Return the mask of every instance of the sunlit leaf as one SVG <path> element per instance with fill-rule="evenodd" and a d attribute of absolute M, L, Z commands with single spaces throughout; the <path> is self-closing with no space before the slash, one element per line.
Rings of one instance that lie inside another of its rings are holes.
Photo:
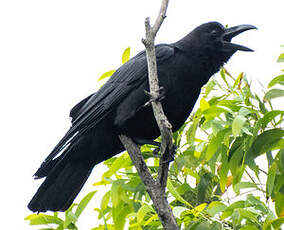
<path fill-rule="evenodd" d="M 200 103 L 200 107 L 201 111 L 203 111 L 209 108 L 210 106 L 208 102 L 203 98 L 201 98 Z"/>
<path fill-rule="evenodd" d="M 54 216 L 43 214 L 31 214 L 25 218 L 25 220 L 29 220 L 31 226 L 32 225 L 38 225 L 55 224 L 60 225 L 64 221 L 59 218 Z"/>
<path fill-rule="evenodd" d="M 258 228 L 254 225 L 247 225 L 245 226 L 240 228 L 239 230 L 259 230 L 259 228 Z"/>
<path fill-rule="evenodd" d="M 277 62 L 284 62 L 284 53 L 283 53 L 278 57 Z"/>
<path fill-rule="evenodd" d="M 181 214 L 185 211 L 188 210 L 188 209 L 182 206 L 177 206 L 173 208 L 173 213 L 176 218 L 181 218 Z"/>
<path fill-rule="evenodd" d="M 110 197 L 110 191 L 109 191 L 105 193 L 101 201 L 101 210 L 105 210 L 107 207 L 109 203 Z"/>
<path fill-rule="evenodd" d="M 284 74 L 282 75 L 280 75 L 272 79 L 269 83 L 267 87 L 267 88 L 271 88 L 273 86 L 277 84 L 284 85 Z"/>
<path fill-rule="evenodd" d="M 280 89 L 272 89 L 270 90 L 266 93 L 264 97 L 264 101 L 268 101 L 279 97 L 283 97 L 284 95 L 284 90 Z"/>
<path fill-rule="evenodd" d="M 243 116 L 241 115 L 237 115 L 233 121 L 232 126 L 232 134 L 236 137 L 241 134 L 242 129 L 247 119 Z"/>
<path fill-rule="evenodd" d="M 112 74 L 116 71 L 114 70 L 110 70 L 112 71 L 108 71 L 103 74 L 99 77 L 98 81 L 100 81 L 111 76 L 112 76 Z"/>
<path fill-rule="evenodd" d="M 237 194 L 238 193 L 240 192 L 240 189 L 254 188 L 258 188 L 256 184 L 251 182 L 240 182 L 235 185 L 234 186 L 234 192 L 235 190 Z"/>
<path fill-rule="evenodd" d="M 210 203 L 207 209 L 208 213 L 212 216 L 214 216 L 220 212 L 224 211 L 227 207 L 226 205 L 219 201 L 214 201 Z"/>
<path fill-rule="evenodd" d="M 243 78 L 244 74 L 245 73 L 241 72 L 235 81 L 233 85 L 233 87 L 234 89 L 237 85 L 239 89 L 240 88 L 241 82 Z"/>
<path fill-rule="evenodd" d="M 103 175 L 103 177 L 110 177 L 114 174 L 117 173 L 118 170 L 125 167 L 130 166 L 132 164 L 130 159 L 127 153 L 122 154 L 119 158 L 118 156 L 113 163 L 111 165 L 108 171 L 106 171 Z"/>
<path fill-rule="evenodd" d="M 279 229 L 284 223 L 284 217 L 279 217 L 281 218 L 274 219 L 265 224 L 263 229 L 266 230 L 272 230 Z"/>
<path fill-rule="evenodd" d="M 138 223 L 140 223 L 141 224 L 144 219 L 145 216 L 149 213 L 153 213 L 155 212 L 153 208 L 149 205 L 145 204 L 138 210 L 137 215 L 137 219 Z"/>
<path fill-rule="evenodd" d="M 122 55 L 122 62 L 123 64 L 127 62 L 130 58 L 130 47 L 129 47 L 125 49 Z"/>
<path fill-rule="evenodd" d="M 112 182 L 112 186 L 110 191 L 111 199 L 113 206 L 116 207 L 119 203 L 121 193 L 120 189 L 121 191 L 121 181 L 119 180 Z"/>
<path fill-rule="evenodd" d="M 173 197 L 182 203 L 185 204 L 190 207 L 193 208 L 193 206 L 185 200 L 184 199 L 177 191 L 174 187 L 170 179 L 168 179 L 167 184 L 167 188 Z"/>
<path fill-rule="evenodd" d="M 150 224 L 154 221 L 155 221 L 159 219 L 157 214 L 155 214 L 151 216 L 144 224 L 144 226 L 146 226 Z M 142 228 L 140 229 L 142 230 Z"/>
<path fill-rule="evenodd" d="M 93 197 L 97 191 L 93 191 L 89 193 L 81 200 L 76 209 L 75 214 L 77 218 L 79 217 L 87 205 Z"/>
<path fill-rule="evenodd" d="M 119 204 L 114 207 L 112 207 L 112 211 L 113 221 L 115 226 L 115 230 L 123 230 L 125 229 L 126 217 L 128 214 L 133 212 L 133 210 L 130 205 L 129 205 L 121 200 L 120 200 Z"/>
<path fill-rule="evenodd" d="M 275 199 L 275 210 L 278 217 L 284 217 L 284 194 L 283 194 L 280 192 L 278 192 Z"/>
<path fill-rule="evenodd" d="M 71 223 L 72 224 L 75 224 L 78 218 L 77 217 L 72 211 L 68 211 L 70 212 L 66 212 L 66 216 L 63 227 L 64 227 L 64 229 L 69 227 Z"/>

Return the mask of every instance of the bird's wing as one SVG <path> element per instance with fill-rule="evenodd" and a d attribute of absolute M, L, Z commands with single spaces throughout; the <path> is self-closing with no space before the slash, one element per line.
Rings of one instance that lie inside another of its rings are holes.
<path fill-rule="evenodd" d="M 46 159 L 42 164 L 41 167 L 43 167 L 47 164 L 72 141 L 79 135 L 89 130 L 101 121 L 110 113 L 115 110 L 117 106 L 131 91 L 136 89 L 141 83 L 147 81 L 147 64 L 145 51 L 142 51 L 119 68 L 103 86 L 95 93 L 86 98 L 71 109 L 70 115 L 72 118 L 72 126 Z M 156 46 L 157 63 L 159 64 L 174 55 L 174 46 L 162 44 Z"/>

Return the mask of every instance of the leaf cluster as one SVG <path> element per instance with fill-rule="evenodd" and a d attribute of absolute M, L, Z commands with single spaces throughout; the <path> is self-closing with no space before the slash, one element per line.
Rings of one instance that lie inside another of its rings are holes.
<path fill-rule="evenodd" d="M 268 89 L 263 97 L 253 92 L 250 84 L 245 74 L 241 73 L 235 77 L 224 68 L 203 87 L 200 98 L 195 107 L 194 111 L 187 121 L 173 136 L 174 144 L 178 147 L 174 162 L 170 166 L 167 188 L 167 196 L 180 228 L 185 230 L 228 229 L 246 230 L 263 229 L 267 230 L 280 229 L 284 221 L 284 140 L 283 119 L 284 111 L 274 109 L 272 104 L 274 99 L 284 96 L 283 90 L 274 86 L 284 86 L 284 74 L 280 75 L 272 79 L 268 85 Z M 95 220 L 93 230 L 122 230 L 127 228 L 133 230 L 142 230 L 163 229 L 150 199 L 127 153 L 122 153 L 104 162 L 107 168 L 100 181 L 96 182 L 94 186 L 103 186 L 105 192 L 99 207 L 93 209 L 98 213 L 99 225 Z M 65 213 L 65 219 L 59 218 L 57 212 L 52 215 L 34 214 L 27 217 L 31 225 L 45 225 L 49 229 L 76 229 L 76 221 L 95 192 L 91 192 L 77 205 L 73 205 Z M 140 147 L 152 176 L 157 176 L 159 159 L 153 156 L 154 146 L 147 145 Z M 130 57 L 130 48 L 124 51 L 122 59 L 125 63 Z M 108 77 L 114 72 L 109 71 L 102 75 L 101 79 Z M 283 62 L 283 53 L 277 61 Z"/>

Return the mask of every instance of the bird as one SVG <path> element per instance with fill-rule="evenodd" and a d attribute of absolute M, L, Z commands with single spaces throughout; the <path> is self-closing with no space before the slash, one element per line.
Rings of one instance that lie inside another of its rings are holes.
<path fill-rule="evenodd" d="M 32 212 L 64 211 L 69 208 L 87 180 L 95 166 L 101 162 L 125 150 L 118 136 L 123 134 L 133 139 L 139 145 L 155 143 L 155 139 L 160 136 L 160 131 L 156 122 L 151 106 L 144 106 L 149 100 L 149 96 L 144 92 L 149 90 L 146 52 L 144 50 L 119 67 L 102 87 L 96 92 L 84 99 L 73 107 L 70 112 L 71 126 L 67 132 L 43 162 L 34 175 L 35 179 L 44 178 L 45 179 L 27 206 Z M 230 42 L 232 38 L 247 30 L 256 29 L 253 25 L 246 24 L 230 27 L 225 27 L 218 22 L 213 21 L 200 25 L 181 39 L 173 43 L 155 45 L 159 85 L 163 90 L 163 97 L 161 101 L 164 112 L 172 126 L 173 132 L 177 131 L 183 124 L 189 116 L 199 96 L 202 87 L 230 58 L 236 51 L 254 51 L 248 47 Z"/>

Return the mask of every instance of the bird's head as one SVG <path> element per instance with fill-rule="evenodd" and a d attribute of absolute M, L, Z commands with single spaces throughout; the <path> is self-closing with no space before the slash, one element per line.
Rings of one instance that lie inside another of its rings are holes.
<path fill-rule="evenodd" d="M 192 33 L 197 37 L 200 44 L 209 51 L 214 51 L 218 53 L 222 53 L 230 56 L 237 51 L 253 51 L 253 50 L 245 46 L 237 44 L 231 42 L 232 38 L 248 30 L 257 29 L 255 26 L 246 24 L 242 25 L 234 26 L 235 27 L 226 28 L 221 24 L 217 22 L 208 22 L 210 23 L 203 24 L 195 29 Z"/>
<path fill-rule="evenodd" d="M 189 56 L 198 61 L 196 62 L 202 70 L 207 70 L 207 76 L 212 75 L 217 72 L 222 65 L 228 61 L 233 54 L 237 51 L 254 51 L 249 48 L 242 45 L 236 44 L 231 41 L 234 37 L 245 31 L 253 29 L 258 29 L 252 25 L 242 25 L 226 28 L 221 24 L 217 22 L 210 22 L 201 25 L 195 29 L 183 38 L 174 44 Z"/>

